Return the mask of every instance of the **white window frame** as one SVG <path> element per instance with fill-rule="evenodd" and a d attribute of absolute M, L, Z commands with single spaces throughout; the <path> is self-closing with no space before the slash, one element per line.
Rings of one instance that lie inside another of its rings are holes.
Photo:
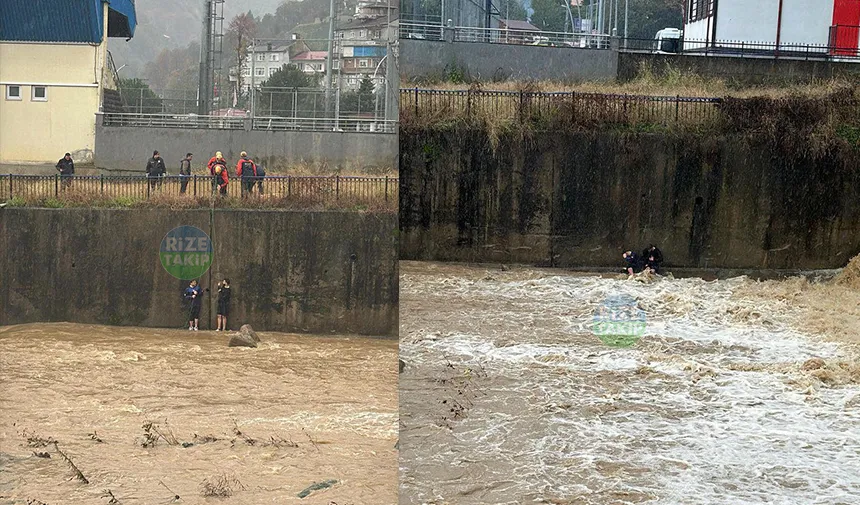
<path fill-rule="evenodd" d="M 359 68 L 369 68 L 370 64 L 369 64 L 367 59 L 360 59 L 359 62 Z"/>
<path fill-rule="evenodd" d="M 48 102 L 47 90 L 47 86 L 41 85 L 31 85 L 31 101 L 38 102 Z M 37 89 L 42 89 L 44 96 L 42 97 L 37 97 L 36 94 Z"/>
<path fill-rule="evenodd" d="M 279 54 L 275 53 L 272 53 L 270 56 L 270 61 L 274 62 L 278 62 L 279 60 Z"/>
<path fill-rule="evenodd" d="M 359 35 L 359 37 L 363 39 L 366 35 L 364 34 L 366 33 L 365 30 L 360 30 Z"/>
<path fill-rule="evenodd" d="M 333 66 L 331 67 L 335 70 L 339 70 L 340 66 L 340 61 L 336 59 L 336 60 L 333 61 Z"/>
<path fill-rule="evenodd" d="M 6 85 L 6 89 L 5 96 L 6 100 L 17 101 L 22 101 L 21 92 L 22 85 Z M 12 95 L 11 92 L 12 88 L 17 88 L 18 92 L 17 95 Z"/>
<path fill-rule="evenodd" d="M 278 69 L 273 67 L 268 69 L 268 76 L 270 77 L 275 73 L 279 70 Z"/>
<path fill-rule="evenodd" d="M 265 60 L 265 53 L 258 53 L 257 57 L 257 61 L 260 62 L 264 62 Z"/>
<path fill-rule="evenodd" d="M 266 72 L 266 69 L 262 67 L 259 67 L 255 68 L 255 76 L 258 77 L 264 77 Z"/>

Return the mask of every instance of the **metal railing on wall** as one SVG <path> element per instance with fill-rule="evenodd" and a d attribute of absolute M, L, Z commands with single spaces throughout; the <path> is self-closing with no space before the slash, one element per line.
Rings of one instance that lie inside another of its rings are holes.
<path fill-rule="evenodd" d="M 659 96 L 573 92 L 556 92 L 552 93 L 515 91 L 443 90 L 413 88 L 401 90 L 401 113 L 403 117 L 410 116 L 418 120 L 442 117 L 460 117 L 471 118 L 482 116 L 500 120 L 522 121 L 560 113 L 571 114 L 570 119 L 577 122 L 604 123 L 647 123 L 658 124 L 706 122 L 717 118 L 722 99 L 710 97 Z"/>
<path fill-rule="evenodd" d="M 208 116 L 169 114 L 105 113 L 99 113 L 102 126 L 200 129 L 241 130 L 286 131 L 330 131 L 380 133 L 396 133 L 398 121 L 358 117 L 318 118 L 310 117 L 252 116 Z"/>
<path fill-rule="evenodd" d="M 684 54 L 708 56 L 728 56 L 744 58 L 778 58 L 812 60 L 850 60 L 860 58 L 860 51 L 855 47 L 847 47 L 838 45 L 834 43 L 818 44 L 781 42 L 778 46 L 775 42 L 761 41 L 723 40 L 713 40 L 686 38 L 678 39 L 676 47 L 669 48 L 664 46 L 662 42 L 654 39 L 632 38 L 620 38 L 619 43 L 620 51 L 631 52 L 641 52 L 671 54 Z"/>
<path fill-rule="evenodd" d="M 611 39 L 610 35 L 532 30 L 513 29 L 507 28 L 490 28 L 459 26 L 447 26 L 441 23 L 400 21 L 400 39 L 426 40 L 464 42 L 476 42 L 521 45 L 561 47 L 589 49 L 609 49 Z"/>
<path fill-rule="evenodd" d="M 20 200 L 24 202 L 53 198 L 110 199 L 145 200 L 156 195 L 181 196 L 207 196 L 213 194 L 213 177 L 209 175 L 199 175 L 183 176 L 173 175 L 151 178 L 144 175 L 136 176 L 66 176 L 58 175 L 48 176 L 7 174 L 0 176 L 0 200 Z M 251 179 L 255 196 L 266 198 L 276 198 L 293 199 L 304 202 L 326 202 L 365 203 L 386 202 L 395 206 L 398 199 L 399 181 L 398 177 L 326 176 L 306 176 L 274 175 Z M 228 185 L 228 195 L 239 196 L 242 191 L 242 179 L 235 178 Z"/>

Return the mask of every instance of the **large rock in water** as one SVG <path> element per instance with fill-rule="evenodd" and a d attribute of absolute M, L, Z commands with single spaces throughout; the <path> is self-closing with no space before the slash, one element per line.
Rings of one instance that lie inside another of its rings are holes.
<path fill-rule="evenodd" d="M 254 341 L 258 343 L 262 341 L 261 340 L 257 334 L 249 324 L 246 324 L 241 326 L 239 332 L 242 333 L 246 333 L 251 336 L 251 337 Z"/>
<path fill-rule="evenodd" d="M 245 347 L 257 347 L 257 344 L 260 340 L 255 331 L 250 327 L 252 326 L 246 324 L 241 327 L 239 331 L 233 334 L 230 339 L 228 346 L 231 347 L 236 347 L 240 346 Z"/>

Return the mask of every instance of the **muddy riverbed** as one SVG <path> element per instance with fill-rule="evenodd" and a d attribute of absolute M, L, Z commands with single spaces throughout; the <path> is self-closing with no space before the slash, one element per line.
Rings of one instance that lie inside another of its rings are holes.
<path fill-rule="evenodd" d="M 857 345 L 860 328 L 860 291 L 800 280 L 757 282 L 744 278 L 707 282 L 697 279 L 665 280 L 647 283 L 551 270 L 491 268 L 406 262 L 401 263 L 401 357 L 407 364 L 400 378 L 401 456 L 401 504 L 508 504 L 531 503 L 608 505 L 649 503 L 694 505 L 779 504 L 860 504 L 860 368 Z M 631 348 L 609 347 L 594 334 L 594 313 L 609 296 L 631 296 L 646 316 L 646 331 Z"/>
<path fill-rule="evenodd" d="M 397 341 L 349 337 L 318 337 L 263 333 L 259 349 L 227 348 L 224 333 L 58 324 L 37 324 L 0 328 L 0 504 L 110 504 L 212 503 L 205 495 L 231 495 L 218 502 L 228 504 L 298 503 L 317 505 L 384 505 L 397 503 Z M 297 495 L 312 484 L 334 480 L 338 483 L 301 499 Z M 66 454 L 89 483 L 80 480 L 58 452 Z"/>

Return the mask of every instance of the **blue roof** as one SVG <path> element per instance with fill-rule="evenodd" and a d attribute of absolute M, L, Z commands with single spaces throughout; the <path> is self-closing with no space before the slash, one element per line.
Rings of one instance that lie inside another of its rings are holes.
<path fill-rule="evenodd" d="M 62 42 L 100 43 L 102 39 L 103 16 L 102 3 L 109 3 L 108 36 L 129 38 L 133 36 L 136 20 L 134 4 L 133 0 L 41 0 L 11 1 L 3 0 L 3 6 L 0 10 L 0 41 Z"/>

